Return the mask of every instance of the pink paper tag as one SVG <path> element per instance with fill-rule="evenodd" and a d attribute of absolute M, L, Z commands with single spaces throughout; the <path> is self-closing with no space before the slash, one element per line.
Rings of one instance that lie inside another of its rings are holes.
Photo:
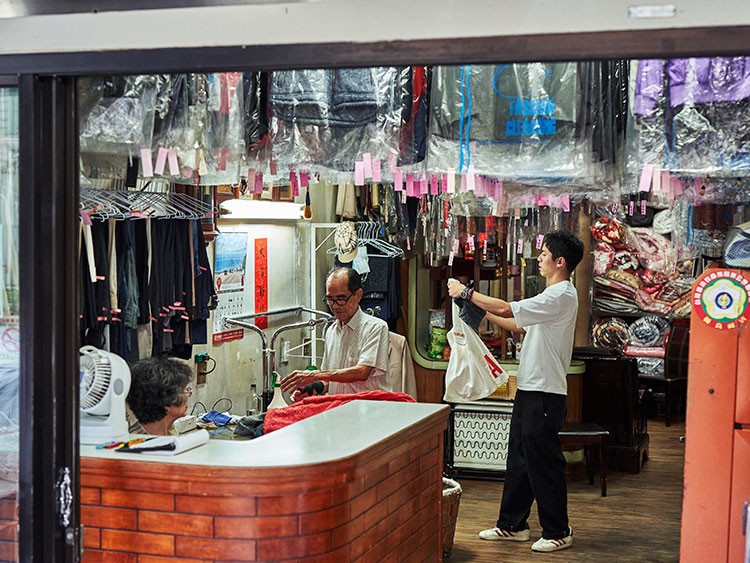
<path fill-rule="evenodd" d="M 363 186 L 365 182 L 364 165 L 362 161 L 355 161 L 355 172 L 354 176 L 355 176 L 354 182 L 356 186 Z"/>
<path fill-rule="evenodd" d="M 180 171 L 178 162 L 177 153 L 175 149 L 168 149 L 168 160 L 170 175 L 176 176 L 180 174 Z"/>
<path fill-rule="evenodd" d="M 373 173 L 372 166 L 372 158 L 371 153 L 363 153 L 363 170 L 365 178 L 372 178 Z"/>
<path fill-rule="evenodd" d="M 162 175 L 164 171 L 168 154 L 168 150 L 162 147 L 158 149 L 157 157 L 154 169 L 154 173 L 157 175 Z"/>
<path fill-rule="evenodd" d="M 289 180 L 292 191 L 293 197 L 299 197 L 299 187 L 298 178 L 296 172 L 292 170 L 290 171 Z"/>
<path fill-rule="evenodd" d="M 487 178 L 482 176 L 477 176 L 476 179 L 475 189 L 475 193 L 477 197 L 487 197 Z"/>
<path fill-rule="evenodd" d="M 540 234 L 536 236 L 536 247 L 537 249 L 541 249 L 543 245 L 544 237 L 544 235 Z"/>
<path fill-rule="evenodd" d="M 389 154 L 388 159 L 388 171 L 393 174 L 396 170 L 397 166 L 397 156 L 394 154 Z"/>
<path fill-rule="evenodd" d="M 497 183 L 497 199 L 499 200 L 503 198 L 504 196 L 504 188 L 503 179 L 499 179 Z"/>
<path fill-rule="evenodd" d="M 299 175 L 300 181 L 300 186 L 303 188 L 308 188 L 310 179 L 310 173 L 307 171 L 300 171 Z"/>
<path fill-rule="evenodd" d="M 537 207 L 538 206 L 550 206 L 551 204 L 550 199 L 552 199 L 545 195 L 537 195 L 536 200 Z"/>
<path fill-rule="evenodd" d="M 91 220 L 89 212 L 84 210 L 79 210 L 79 214 L 84 225 L 91 226 L 92 224 L 92 220 Z"/>
<path fill-rule="evenodd" d="M 407 173 L 406 178 L 406 190 L 407 194 L 410 198 L 414 196 L 414 178 L 412 173 Z"/>
<path fill-rule="evenodd" d="M 447 190 L 447 174 L 441 174 L 440 177 L 440 192 L 444 194 Z"/>
<path fill-rule="evenodd" d="M 433 195 L 438 195 L 439 191 L 438 190 L 438 178 L 436 175 L 432 174 L 430 178 L 430 194 Z"/>
<path fill-rule="evenodd" d="M 428 194 L 429 192 L 428 178 L 427 178 L 426 174 L 422 174 L 419 179 L 419 193 L 422 195 Z"/>
<path fill-rule="evenodd" d="M 269 164 L 269 171 L 270 175 L 275 176 L 277 173 L 277 164 L 276 160 L 272 159 Z"/>
<path fill-rule="evenodd" d="M 249 168 L 248 171 L 247 178 L 247 182 L 248 188 L 251 193 L 254 193 L 255 188 L 255 184 L 256 170 L 253 168 Z"/>
<path fill-rule="evenodd" d="M 524 243 L 523 239 L 519 239 L 517 245 L 517 254 L 522 254 L 523 252 L 523 247 Z"/>
<path fill-rule="evenodd" d="M 565 194 L 561 196 L 560 201 L 562 203 L 562 207 L 565 213 L 566 212 L 570 212 L 570 198 L 568 194 Z"/>
<path fill-rule="evenodd" d="M 401 169 L 397 169 L 393 172 L 394 178 L 394 191 L 403 191 L 403 172 Z"/>
<path fill-rule="evenodd" d="M 628 214 L 631 216 L 634 214 L 635 206 L 634 200 L 629 202 Z"/>
<path fill-rule="evenodd" d="M 612 204 L 611 210 L 613 214 L 617 214 L 619 210 L 619 204 L 615 202 L 615 203 Z"/>
<path fill-rule="evenodd" d="M 661 192 L 661 183 L 662 175 L 663 171 L 659 168 L 655 167 L 653 172 L 652 185 L 652 191 L 656 193 Z"/>
<path fill-rule="evenodd" d="M 447 185 L 446 189 L 447 193 L 455 193 L 455 169 L 451 168 L 448 168 L 447 177 Z"/>
<path fill-rule="evenodd" d="M 684 188 L 682 182 L 679 178 L 671 178 L 671 181 L 672 187 L 675 197 L 683 194 Z"/>
<path fill-rule="evenodd" d="M 461 175 L 460 186 L 460 191 L 462 192 L 466 192 L 467 190 L 467 177 L 466 173 L 462 173 Z"/>
<path fill-rule="evenodd" d="M 643 167 L 639 185 L 639 191 L 644 192 L 648 192 L 651 187 L 652 178 L 653 174 L 653 166 L 646 163 Z"/>
<path fill-rule="evenodd" d="M 381 163 L 380 159 L 374 159 L 372 162 L 372 178 L 373 182 L 378 183 L 382 182 L 382 176 Z"/>
<path fill-rule="evenodd" d="M 647 204 L 646 200 L 641 200 L 640 205 L 640 215 L 646 215 L 646 212 Z"/>
<path fill-rule="evenodd" d="M 474 235 L 469 235 L 467 241 L 470 251 L 474 252 L 475 248 L 475 244 Z"/>
<path fill-rule="evenodd" d="M 257 172 L 255 176 L 255 188 L 254 193 L 257 194 L 262 194 L 263 190 L 263 173 L 261 172 Z"/>
<path fill-rule="evenodd" d="M 669 170 L 661 170 L 661 178 L 660 185 L 661 191 L 669 191 L 670 185 L 670 174 Z"/>
<path fill-rule="evenodd" d="M 141 157 L 142 171 L 144 177 L 153 177 L 154 174 L 152 158 L 152 152 L 148 149 L 141 149 L 140 153 Z"/>

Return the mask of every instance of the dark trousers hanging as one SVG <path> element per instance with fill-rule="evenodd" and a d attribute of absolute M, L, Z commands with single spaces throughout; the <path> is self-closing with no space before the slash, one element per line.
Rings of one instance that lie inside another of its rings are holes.
<path fill-rule="evenodd" d="M 558 434 L 564 422 L 566 410 L 566 396 L 557 394 L 518 390 L 515 398 L 509 435 L 507 467 L 499 517 L 497 523 L 498 528 L 514 532 L 528 528 L 528 520 L 534 499 L 536 499 L 543 538 L 558 539 L 568 536 L 567 493 L 565 477 L 565 462 Z"/>

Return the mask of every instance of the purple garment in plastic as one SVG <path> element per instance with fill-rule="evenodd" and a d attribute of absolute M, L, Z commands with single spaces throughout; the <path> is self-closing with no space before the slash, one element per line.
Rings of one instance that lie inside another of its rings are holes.
<path fill-rule="evenodd" d="M 685 103 L 736 102 L 750 97 L 750 57 L 716 57 L 712 58 L 680 59 L 670 60 L 667 64 L 667 71 L 669 78 L 671 105 L 674 107 Z"/>
<path fill-rule="evenodd" d="M 715 58 L 673 59 L 666 61 L 658 59 L 639 60 L 635 89 L 634 114 L 648 116 L 653 114 L 663 94 L 665 70 L 668 78 L 671 107 L 675 107 L 687 103 L 736 102 L 750 97 L 750 57 L 713 57 Z"/>
<path fill-rule="evenodd" d="M 653 114 L 657 106 L 659 101 L 663 96 L 665 59 L 649 59 L 639 61 L 635 87 L 634 114 L 639 115 L 648 116 Z"/>

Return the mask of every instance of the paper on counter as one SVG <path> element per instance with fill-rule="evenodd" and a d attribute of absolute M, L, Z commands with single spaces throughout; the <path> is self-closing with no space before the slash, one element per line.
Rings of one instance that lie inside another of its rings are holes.
<path fill-rule="evenodd" d="M 134 453 L 140 453 L 158 455 L 175 455 L 202 445 L 208 442 L 209 438 L 209 434 L 205 429 L 201 429 L 178 436 L 162 436 L 150 439 L 140 443 L 129 447 L 126 451 Z"/>

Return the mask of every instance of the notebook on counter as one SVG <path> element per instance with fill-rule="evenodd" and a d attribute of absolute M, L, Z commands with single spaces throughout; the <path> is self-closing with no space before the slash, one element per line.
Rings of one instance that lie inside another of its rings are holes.
<path fill-rule="evenodd" d="M 176 436 L 162 436 L 151 438 L 139 443 L 117 450 L 122 452 L 152 454 L 157 455 L 175 455 L 202 445 L 208 442 L 209 438 L 209 434 L 205 429 L 201 429 Z"/>

